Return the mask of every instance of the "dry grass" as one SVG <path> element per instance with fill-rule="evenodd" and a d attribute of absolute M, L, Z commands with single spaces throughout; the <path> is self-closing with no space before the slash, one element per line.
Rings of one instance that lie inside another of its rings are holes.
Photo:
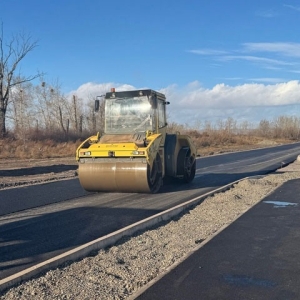
<path fill-rule="evenodd" d="M 295 141 L 293 140 L 280 138 L 272 138 L 270 139 L 254 135 L 242 135 L 238 134 L 236 135 L 232 134 L 230 135 L 223 132 L 216 131 L 209 134 L 205 133 L 201 134 L 196 131 L 186 131 L 185 133 L 192 137 L 193 141 L 197 147 L 197 151 L 198 155 L 202 156 L 206 156 L 220 153 L 238 151 L 243 150 L 247 150 L 265 147 L 282 144 L 287 144 Z"/>
<path fill-rule="evenodd" d="M 11 138 L 0 139 L 0 159 L 9 159 L 13 158 L 18 159 L 39 159 L 48 158 L 71 157 L 75 157 L 75 151 L 83 139 L 78 139 L 74 141 L 67 141 L 63 142 L 52 139 L 33 140 L 17 139 L 10 137 Z M 205 133 L 200 133 L 195 130 L 187 130 L 181 133 L 190 135 L 196 146 L 199 156 L 205 156 L 220 153 L 259 148 L 279 144 L 286 144 L 294 141 L 287 139 L 268 139 L 252 135 L 227 135 L 223 132 L 216 131 L 209 134 Z"/>
<path fill-rule="evenodd" d="M 168 124 L 168 132 L 171 133 L 179 132 L 190 136 L 195 144 L 197 149 L 197 154 L 201 156 L 206 156 L 220 153 L 260 148 L 280 144 L 285 144 L 295 142 L 300 140 L 300 128 L 297 123 L 300 120 L 287 117 L 282 117 L 279 121 L 270 123 L 266 121 L 260 123 L 259 127 L 255 129 L 246 126 L 242 127 L 238 127 L 235 121 L 230 118 L 225 122 L 215 125 L 208 123 L 200 130 L 193 129 L 189 129 L 188 126 L 175 123 Z M 0 139 L 0 159 L 7 159 L 11 158 L 15 159 L 35 159 L 69 157 L 75 157 L 76 149 L 82 141 L 92 134 L 87 131 L 80 133 L 72 131 L 65 134 L 58 130 L 25 130 L 21 135 L 16 132 L 3 139 Z"/>
<path fill-rule="evenodd" d="M 47 158 L 70 157 L 75 156 L 75 151 L 81 141 L 58 142 L 48 139 L 42 141 L 38 140 L 35 141 L 31 140 L 18 140 L 11 138 L 6 138 L 4 139 L 0 139 L 0 158 L 3 159 L 15 158 L 18 159 L 38 159 Z"/>

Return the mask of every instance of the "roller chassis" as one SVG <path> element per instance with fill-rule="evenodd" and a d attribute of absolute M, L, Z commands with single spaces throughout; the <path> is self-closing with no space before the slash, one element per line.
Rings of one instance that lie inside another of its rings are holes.
<path fill-rule="evenodd" d="M 196 149 L 189 136 L 177 134 L 166 134 L 167 124 L 165 118 L 165 108 L 167 103 L 163 94 L 150 90 L 125 92 L 107 93 L 105 99 L 108 103 L 106 112 L 106 126 L 107 130 L 103 135 L 98 134 L 87 139 L 77 149 L 76 156 L 79 166 L 78 174 L 81 185 L 88 191 L 123 192 L 138 192 L 155 193 L 159 191 L 165 178 L 177 178 L 187 183 L 191 182 L 194 178 L 196 169 Z M 124 110 L 124 103 L 130 107 L 130 116 L 129 120 L 122 128 L 120 133 L 115 131 L 118 123 L 112 115 L 115 109 L 114 105 Z M 152 112 L 146 118 L 140 119 L 140 123 L 136 124 L 135 114 L 139 112 L 132 109 L 140 103 L 143 105 L 140 110 L 144 109 L 147 113 Z M 126 124 L 130 128 L 126 130 Z M 145 105 L 149 102 L 149 107 Z"/>

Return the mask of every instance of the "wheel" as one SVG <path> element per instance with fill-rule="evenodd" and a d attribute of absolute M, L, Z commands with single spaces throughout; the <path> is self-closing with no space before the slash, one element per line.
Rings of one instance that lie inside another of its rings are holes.
<path fill-rule="evenodd" d="M 186 183 L 190 183 L 194 179 L 196 170 L 196 161 L 193 157 L 189 156 L 187 156 L 185 159 L 184 173 L 183 177 L 183 181 Z M 189 153 L 187 154 L 189 155 Z"/>
<path fill-rule="evenodd" d="M 157 193 L 160 188 L 162 184 L 162 165 L 160 157 L 158 153 L 155 160 L 154 160 L 152 169 L 150 171 L 150 167 L 148 165 L 148 182 L 151 194 L 152 193 Z"/>
<path fill-rule="evenodd" d="M 179 152 L 177 160 L 177 164 L 178 168 L 177 169 L 177 173 L 180 177 L 184 183 L 188 183 L 192 181 L 194 179 L 196 170 L 196 161 L 192 155 L 191 157 L 191 151 L 189 147 L 183 147 Z"/>

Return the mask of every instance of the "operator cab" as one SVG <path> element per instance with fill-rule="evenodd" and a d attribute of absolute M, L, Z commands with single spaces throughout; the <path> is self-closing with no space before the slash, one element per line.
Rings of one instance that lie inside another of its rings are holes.
<path fill-rule="evenodd" d="M 168 104 L 164 95 L 150 89 L 129 91 L 116 92 L 114 88 L 109 92 L 105 94 L 105 127 L 104 134 L 133 134 L 137 132 L 156 132 L 167 125 L 166 120 L 166 114 L 165 105 Z M 99 109 L 99 100 L 96 100 L 95 106 L 95 110 Z"/>

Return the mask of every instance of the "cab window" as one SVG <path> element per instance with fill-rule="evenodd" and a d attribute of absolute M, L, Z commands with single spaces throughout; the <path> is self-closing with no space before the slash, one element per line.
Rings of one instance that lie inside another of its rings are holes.
<path fill-rule="evenodd" d="M 165 106 L 164 102 L 159 100 L 158 103 L 158 124 L 159 128 L 161 128 L 165 126 L 166 126 L 165 108 Z"/>

